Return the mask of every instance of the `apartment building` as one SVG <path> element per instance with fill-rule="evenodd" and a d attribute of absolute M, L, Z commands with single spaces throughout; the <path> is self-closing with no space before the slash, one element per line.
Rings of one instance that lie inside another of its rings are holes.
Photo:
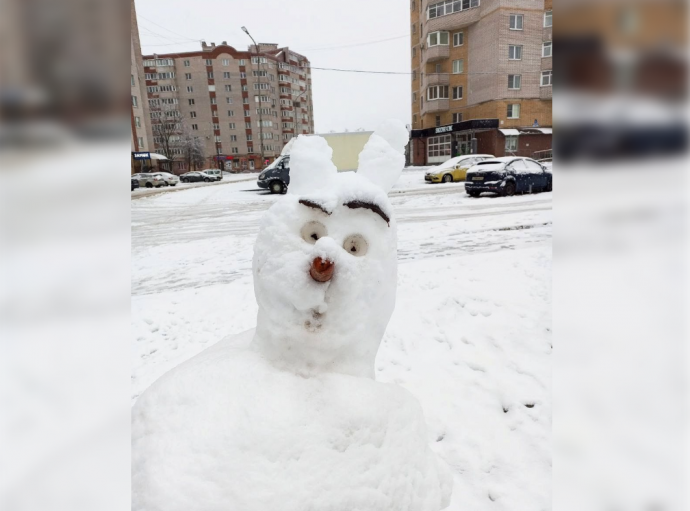
<path fill-rule="evenodd" d="M 191 136 L 202 142 L 205 165 L 230 170 L 248 170 L 259 169 L 274 160 L 288 141 L 299 134 L 309 134 L 314 132 L 310 65 L 307 58 L 285 47 L 261 43 L 249 46 L 248 51 L 236 50 L 224 41 L 220 44 L 202 42 L 200 51 L 143 56 L 147 105 L 153 129 L 153 145 L 156 152 L 162 153 L 174 160 L 171 169 L 175 174 L 190 170 L 182 140 Z"/>
<path fill-rule="evenodd" d="M 153 150 L 153 137 L 151 129 L 150 116 L 146 94 L 143 63 L 135 6 L 133 0 L 131 0 L 131 39 L 130 43 L 131 49 L 131 104 L 130 108 L 131 118 L 131 152 L 149 152 Z M 135 163 L 133 159 L 132 170 L 135 171 Z"/>
<path fill-rule="evenodd" d="M 474 138 L 477 153 L 539 157 L 548 154 L 551 148 L 552 104 L 552 0 L 411 0 L 411 52 L 412 126 L 410 156 L 412 165 L 438 164 L 453 156 L 472 152 Z"/>

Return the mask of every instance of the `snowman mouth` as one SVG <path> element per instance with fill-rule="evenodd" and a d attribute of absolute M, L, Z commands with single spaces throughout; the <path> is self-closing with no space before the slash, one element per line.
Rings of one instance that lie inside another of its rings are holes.
<path fill-rule="evenodd" d="M 319 331 L 322 327 L 322 319 L 325 313 L 320 313 L 314 309 L 309 310 L 311 318 L 304 321 L 304 327 L 307 331 L 311 332 L 315 332 Z"/>

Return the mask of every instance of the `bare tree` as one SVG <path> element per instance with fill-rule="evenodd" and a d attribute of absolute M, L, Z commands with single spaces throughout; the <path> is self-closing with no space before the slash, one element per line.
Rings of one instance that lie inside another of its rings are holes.
<path fill-rule="evenodd" d="M 177 98 L 158 98 L 149 102 L 150 106 L 152 130 L 156 149 L 170 160 L 174 159 L 176 154 L 180 154 L 180 142 L 183 131 L 181 115 L 177 106 Z"/>
<path fill-rule="evenodd" d="M 187 164 L 187 168 L 191 170 L 193 165 L 195 171 L 199 167 L 203 167 L 205 160 L 204 152 L 205 146 L 204 142 L 199 136 L 195 136 L 194 131 L 190 129 L 189 125 L 183 121 L 179 144 L 183 157 Z"/>

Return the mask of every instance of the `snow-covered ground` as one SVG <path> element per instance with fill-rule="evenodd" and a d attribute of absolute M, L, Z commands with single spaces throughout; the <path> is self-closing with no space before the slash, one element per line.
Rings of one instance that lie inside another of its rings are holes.
<path fill-rule="evenodd" d="M 430 185 L 423 181 L 424 168 L 407 168 L 390 194 L 398 224 L 399 275 L 397 305 L 376 360 L 377 380 L 401 384 L 418 398 L 424 409 L 434 450 L 450 465 L 455 477 L 451 510 L 546 510 L 550 508 L 551 352 L 550 290 L 552 193 L 501 198 L 468 198 L 461 183 Z M 133 357 L 132 394 L 133 401 L 159 376 L 224 337 L 254 327 L 256 311 L 251 272 L 252 249 L 262 213 L 280 197 L 257 190 L 254 180 L 213 186 L 191 187 L 181 193 L 164 193 L 132 201 L 132 285 Z"/>

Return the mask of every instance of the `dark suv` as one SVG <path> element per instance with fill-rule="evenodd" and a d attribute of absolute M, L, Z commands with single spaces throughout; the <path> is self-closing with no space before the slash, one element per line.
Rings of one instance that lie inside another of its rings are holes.
<path fill-rule="evenodd" d="M 260 188 L 269 189 L 273 193 L 286 193 L 290 182 L 289 169 L 290 156 L 281 156 L 274 161 L 274 162 L 261 172 L 257 180 L 257 184 Z"/>

